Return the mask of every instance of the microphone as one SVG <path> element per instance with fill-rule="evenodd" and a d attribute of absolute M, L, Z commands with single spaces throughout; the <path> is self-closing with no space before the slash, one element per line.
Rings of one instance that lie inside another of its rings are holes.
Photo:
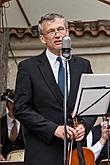
<path fill-rule="evenodd" d="M 71 38 L 68 36 L 64 36 L 62 42 L 62 56 L 68 60 L 71 58 Z"/>

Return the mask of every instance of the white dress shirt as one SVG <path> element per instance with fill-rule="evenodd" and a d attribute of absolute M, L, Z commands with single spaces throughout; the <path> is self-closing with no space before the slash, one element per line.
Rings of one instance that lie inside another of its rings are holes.
<path fill-rule="evenodd" d="M 46 51 L 46 55 L 48 59 L 52 69 L 55 79 L 58 85 L 58 72 L 60 63 L 57 59 L 58 56 L 52 53 L 47 49 Z M 70 90 L 70 76 L 69 65 L 67 61 L 67 69 L 68 83 L 68 93 Z M 61 56 L 63 64 L 64 68 L 65 67 L 64 62 L 64 57 Z"/>
<path fill-rule="evenodd" d="M 104 145 L 102 145 L 99 141 L 95 144 L 92 146 L 93 138 L 92 132 L 91 130 L 87 136 L 87 147 L 92 150 L 95 156 L 95 161 L 97 159 L 100 154 L 102 149 Z"/>

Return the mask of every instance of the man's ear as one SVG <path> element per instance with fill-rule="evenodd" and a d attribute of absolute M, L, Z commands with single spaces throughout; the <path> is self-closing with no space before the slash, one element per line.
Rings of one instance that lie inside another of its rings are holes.
<path fill-rule="evenodd" d="M 42 35 L 39 36 L 39 37 L 42 43 L 45 44 L 46 44 L 45 37 Z"/>
<path fill-rule="evenodd" d="M 67 32 L 67 36 L 69 36 L 69 30 L 68 28 L 66 34 Z"/>

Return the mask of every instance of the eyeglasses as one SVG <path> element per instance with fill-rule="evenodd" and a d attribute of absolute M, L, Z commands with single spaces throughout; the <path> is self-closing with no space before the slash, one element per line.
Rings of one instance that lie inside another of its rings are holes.
<path fill-rule="evenodd" d="M 43 33 L 43 35 L 46 35 L 54 37 L 57 33 L 60 35 L 64 35 L 67 29 L 63 27 L 60 27 L 56 29 L 51 29 L 48 31 L 46 32 L 48 33 Z"/>

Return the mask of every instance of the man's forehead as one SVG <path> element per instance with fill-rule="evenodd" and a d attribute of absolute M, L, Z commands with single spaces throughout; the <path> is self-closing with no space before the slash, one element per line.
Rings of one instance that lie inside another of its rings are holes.
<path fill-rule="evenodd" d="M 56 26 L 60 24 L 64 25 L 64 19 L 60 18 L 56 18 L 53 20 L 45 20 L 42 25 L 45 26 L 55 26 L 56 24 Z"/>

